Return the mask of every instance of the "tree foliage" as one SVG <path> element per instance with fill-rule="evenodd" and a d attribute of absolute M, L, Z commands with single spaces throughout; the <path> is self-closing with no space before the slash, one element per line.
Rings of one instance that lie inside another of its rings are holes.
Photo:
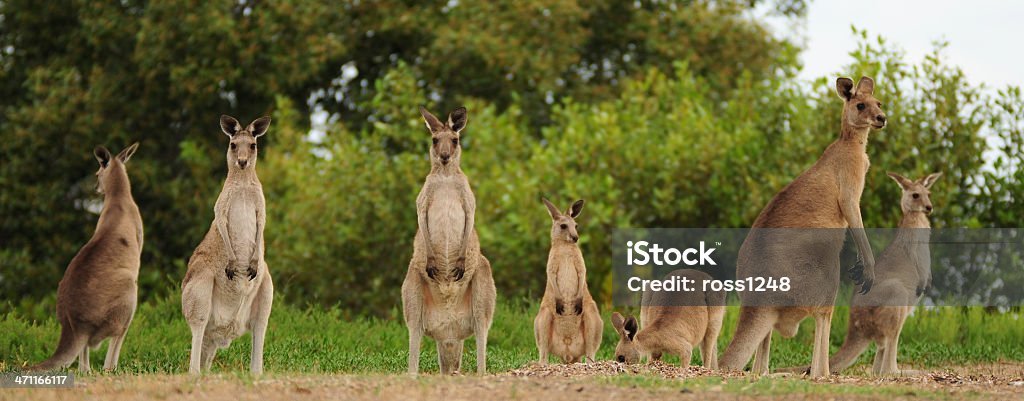
<path fill-rule="evenodd" d="M 22 307 L 47 305 L 68 261 L 91 234 L 97 220 L 91 148 L 101 143 L 114 149 L 140 139 L 142 147 L 129 165 L 134 195 L 142 211 L 147 236 L 140 278 L 143 299 L 176 291 L 190 254 L 212 222 L 212 207 L 225 176 L 225 139 L 215 122 L 222 112 L 248 121 L 266 113 L 274 117 L 258 166 L 268 201 L 267 256 L 279 292 L 290 302 L 340 304 L 350 313 L 387 315 L 395 312 L 416 229 L 415 198 L 428 170 L 428 135 L 415 109 L 423 103 L 440 115 L 463 103 L 470 111 L 462 164 L 477 195 L 477 227 L 502 297 L 537 296 L 542 292 L 550 222 L 540 196 L 565 204 L 580 197 L 588 202 L 579 223 L 591 284 L 602 300 L 610 291 L 610 232 L 617 227 L 747 227 L 771 196 L 811 164 L 838 134 L 840 106 L 831 75 L 809 84 L 796 80 L 798 49 L 749 16 L 757 1 L 521 2 L 297 2 L 28 2 L 0 1 L 0 147 L 4 156 L 0 169 L 0 291 Z M 943 60 L 941 45 L 923 61 L 911 65 L 887 43 L 856 30 L 863 40 L 848 60 L 837 61 L 836 74 L 873 76 L 892 124 L 871 137 L 868 149 L 872 162 L 861 207 L 868 227 L 892 227 L 898 220 L 898 188 L 887 180 L 885 170 L 916 177 L 937 170 L 945 174 L 933 191 L 935 226 L 1019 227 L 1024 103 L 1019 88 L 988 89 L 969 85 L 962 71 Z M 779 1 L 773 7 L 798 19 L 805 8 L 802 1 Z"/>

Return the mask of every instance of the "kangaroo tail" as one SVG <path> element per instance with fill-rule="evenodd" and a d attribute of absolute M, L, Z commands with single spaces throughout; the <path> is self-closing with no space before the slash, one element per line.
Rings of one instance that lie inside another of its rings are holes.
<path fill-rule="evenodd" d="M 856 360 L 867 348 L 871 341 L 855 326 L 851 320 L 846 339 L 843 344 L 837 352 L 829 358 L 830 368 L 830 372 L 837 373 L 851 366 Z"/>
<path fill-rule="evenodd" d="M 61 332 L 60 338 L 56 350 L 52 356 L 46 360 L 28 369 L 35 371 L 58 369 L 62 369 L 70 365 L 87 344 L 88 336 L 76 336 L 69 327 L 64 327 Z"/>

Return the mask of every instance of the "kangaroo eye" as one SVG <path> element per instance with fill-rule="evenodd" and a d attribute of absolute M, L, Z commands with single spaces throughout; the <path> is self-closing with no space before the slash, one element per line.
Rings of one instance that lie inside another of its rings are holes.
<path fill-rule="evenodd" d="M 439 141 L 437 138 L 433 138 L 432 141 L 433 144 L 436 145 L 440 142 Z"/>
<path fill-rule="evenodd" d="M 561 229 L 566 229 L 568 228 L 567 224 L 562 224 L 560 225 Z"/>
<path fill-rule="evenodd" d="M 858 103 L 856 107 L 857 107 L 858 110 L 863 111 L 865 108 L 866 107 L 864 103 Z"/>
<path fill-rule="evenodd" d="M 453 145 L 457 145 L 459 141 L 459 139 L 457 138 L 453 138 L 451 141 Z"/>
<path fill-rule="evenodd" d="M 256 148 L 256 144 L 251 144 L 250 147 L 251 150 L 255 150 Z"/>
<path fill-rule="evenodd" d="M 231 149 L 234 150 L 235 150 L 237 146 L 236 145 L 235 143 L 231 143 L 230 146 Z"/>
<path fill-rule="evenodd" d="M 912 196 L 915 199 L 917 199 L 921 196 L 917 193 L 913 193 Z"/>

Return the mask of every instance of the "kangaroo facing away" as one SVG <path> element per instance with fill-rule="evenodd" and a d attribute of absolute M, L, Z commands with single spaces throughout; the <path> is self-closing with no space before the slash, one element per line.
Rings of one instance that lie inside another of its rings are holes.
<path fill-rule="evenodd" d="M 486 349 L 488 332 L 492 322 L 496 299 L 496 291 L 489 261 L 481 254 L 478 237 L 474 227 L 475 199 L 467 178 L 459 166 L 461 156 L 460 135 L 467 122 L 466 108 L 460 107 L 450 113 L 447 123 L 443 123 L 421 106 L 420 112 L 432 136 L 430 152 L 431 169 L 417 198 L 418 229 L 414 241 L 413 255 L 401 290 L 404 316 L 409 333 L 408 371 L 415 375 L 418 371 L 421 342 L 424 333 L 435 340 L 441 374 L 459 372 L 464 341 L 471 336 L 475 336 L 478 374 L 486 373 Z"/>
<path fill-rule="evenodd" d="M 222 116 L 220 120 L 221 130 L 231 138 L 227 153 L 228 175 L 214 208 L 214 220 L 210 229 L 189 260 L 188 270 L 182 284 L 182 310 L 191 331 L 192 337 L 189 372 L 196 375 L 202 370 L 209 370 L 217 349 L 228 347 L 233 340 L 248 331 L 252 331 L 252 343 L 250 369 L 253 374 L 262 374 L 264 340 L 273 299 L 273 285 L 264 257 L 264 230 L 266 219 L 265 200 L 261 184 L 256 174 L 257 138 L 265 134 L 271 122 L 269 117 L 258 118 L 245 128 L 231 116 Z"/>
<path fill-rule="evenodd" d="M 722 359 L 722 368 L 741 371 L 754 353 L 753 373 L 767 373 L 772 329 L 778 330 L 785 338 L 795 335 L 801 321 L 809 315 L 815 318 L 815 337 L 812 355 L 811 376 L 818 377 L 829 375 L 828 354 L 831 317 L 840 281 L 839 256 L 849 227 L 864 267 L 851 273 L 863 292 L 869 291 L 875 277 L 874 258 L 864 230 L 859 204 L 869 164 L 866 148 L 869 130 L 885 128 L 886 120 L 879 101 L 873 97 L 874 83 L 871 78 L 862 77 L 856 87 L 850 78 L 839 78 L 836 84 L 837 94 L 844 100 L 840 137 L 828 146 L 818 161 L 777 194 L 760 213 L 742 245 L 737 260 L 737 278 L 758 277 L 789 277 L 792 281 L 792 290 L 782 294 L 766 292 L 740 292 L 741 308 L 736 333 Z"/>
<path fill-rule="evenodd" d="M 928 217 L 933 209 L 930 199 L 930 188 L 942 173 L 934 173 L 916 181 L 912 181 L 895 173 L 888 173 L 902 188 L 901 207 L 903 216 L 894 239 L 880 255 L 877 264 L 876 286 L 869 294 L 862 294 L 855 292 L 851 302 L 848 331 L 844 344 L 830 360 L 830 370 L 837 372 L 849 367 L 873 340 L 877 347 L 872 371 L 876 375 L 892 375 L 901 373 L 897 367 L 897 352 L 900 333 L 907 318 L 913 311 L 922 294 L 930 285 L 931 279 L 929 246 L 930 228 Z"/>
<path fill-rule="evenodd" d="M 143 224 L 138 208 L 133 199 L 125 164 L 138 148 L 138 142 L 123 150 L 114 158 L 104 146 L 95 147 L 94 154 L 99 164 L 97 175 L 97 189 L 104 197 L 103 205 L 94 234 L 71 261 L 58 287 L 56 310 L 62 328 L 56 351 L 50 358 L 30 369 L 33 370 L 64 369 L 79 357 L 78 371 L 90 371 L 89 352 L 107 338 L 111 338 L 104 363 L 104 369 L 109 370 L 116 368 L 123 343 L 137 306 L 137 281 L 143 244 Z"/>
<path fill-rule="evenodd" d="M 699 346 L 704 368 L 718 369 L 717 342 L 724 317 L 726 292 L 722 291 L 647 291 L 642 293 L 640 323 L 632 316 L 625 318 L 616 311 L 612 316 L 612 324 L 620 338 L 615 350 L 615 358 L 618 362 L 631 364 L 640 362 L 644 358 L 659 360 L 663 354 L 679 355 L 682 367 L 689 366 L 694 346 Z M 669 273 L 666 277 L 687 277 L 700 286 L 704 281 L 713 279 L 709 274 L 692 269 L 679 269 Z"/>
<path fill-rule="evenodd" d="M 589 292 L 586 280 L 586 268 L 583 256 L 578 244 L 579 236 L 575 220 L 582 212 L 584 201 L 579 199 L 563 214 L 548 199 L 542 199 L 552 219 L 551 244 L 546 271 L 547 281 L 540 308 L 534 323 L 536 341 L 539 352 L 539 362 L 546 365 L 550 353 L 560 357 L 564 363 L 576 363 L 585 356 L 594 361 L 602 339 L 603 323 L 596 303 Z"/>

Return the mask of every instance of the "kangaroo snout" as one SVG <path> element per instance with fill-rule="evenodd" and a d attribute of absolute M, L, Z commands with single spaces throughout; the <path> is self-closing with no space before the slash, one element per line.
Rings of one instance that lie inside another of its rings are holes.
<path fill-rule="evenodd" d="M 241 160 L 241 159 L 237 161 L 238 166 L 242 169 L 245 169 L 248 163 L 247 160 Z"/>
<path fill-rule="evenodd" d="M 927 212 L 928 213 L 930 214 L 931 213 L 933 209 L 932 205 L 926 205 L 925 208 Z"/>
<path fill-rule="evenodd" d="M 451 157 L 450 154 L 441 154 L 440 157 L 443 164 L 447 164 L 450 160 Z"/>
<path fill-rule="evenodd" d="M 570 235 L 569 237 L 572 243 L 577 243 L 579 239 L 579 236 L 577 235 Z"/>
<path fill-rule="evenodd" d="M 880 114 L 875 117 L 875 119 L 878 125 L 876 125 L 880 128 L 885 126 L 887 121 L 887 117 L 883 114 Z"/>

